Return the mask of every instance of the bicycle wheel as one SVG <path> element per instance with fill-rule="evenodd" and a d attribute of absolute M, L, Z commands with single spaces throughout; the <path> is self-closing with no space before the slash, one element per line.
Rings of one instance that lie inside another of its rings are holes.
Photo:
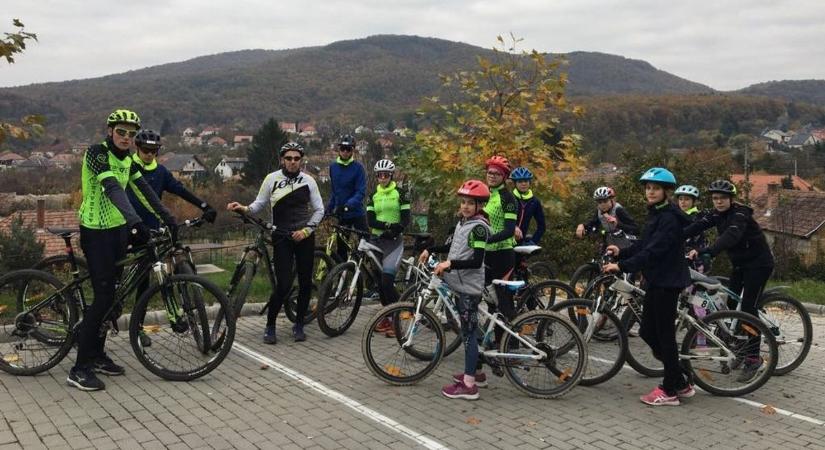
<path fill-rule="evenodd" d="M 533 283 L 542 281 L 555 279 L 555 271 L 550 263 L 546 261 L 538 261 L 530 263 L 527 267 L 529 273 L 530 281 Z"/>
<path fill-rule="evenodd" d="M 623 312 L 624 308 L 619 301 L 617 293 L 609 289 L 616 279 L 614 275 L 603 275 L 594 279 L 587 288 L 582 297 L 588 299 L 600 302 L 605 308 L 611 310 L 618 318 Z M 604 340 L 611 340 L 617 338 L 620 330 L 612 326 L 612 322 L 604 320 L 597 327 L 594 333 L 594 338 Z"/>
<path fill-rule="evenodd" d="M 517 332 L 518 336 L 546 354 L 539 360 L 528 358 L 537 353 L 510 333 L 505 332 L 499 349 L 501 353 L 526 355 L 524 357 L 502 357 L 505 374 L 514 386 L 533 397 L 540 398 L 555 398 L 566 394 L 580 382 L 586 370 L 587 362 L 587 349 L 582 337 L 574 325 L 557 313 L 546 311 L 531 311 L 515 318 L 511 329 Z"/>
<path fill-rule="evenodd" d="M 812 323 L 809 313 L 799 301 L 785 294 L 776 292 L 760 299 L 758 305 L 760 319 L 765 323 L 777 341 L 779 357 L 774 375 L 784 375 L 792 371 L 804 362 L 809 352 L 812 341 Z"/>
<path fill-rule="evenodd" d="M 356 277 L 357 266 L 352 262 L 346 262 L 333 268 L 322 284 L 320 289 L 317 312 L 319 328 L 329 337 L 333 337 L 343 334 L 353 323 L 360 307 L 363 295 L 363 282 L 360 276 Z"/>
<path fill-rule="evenodd" d="M 548 309 L 556 303 L 575 298 L 577 298 L 574 290 L 570 285 L 558 280 L 546 280 L 528 286 L 522 305 L 522 309 Z"/>
<path fill-rule="evenodd" d="M 304 320 L 304 324 L 310 323 L 317 317 L 318 297 L 319 287 L 335 264 L 332 258 L 322 251 L 316 250 L 314 256 L 312 275 L 312 285 L 308 308 Z M 295 323 L 297 307 L 298 288 L 298 284 L 296 279 L 284 304 L 284 312 L 289 321 Z"/>
<path fill-rule="evenodd" d="M 151 372 L 167 380 L 180 381 L 189 381 L 207 374 L 216 368 L 224 359 L 231 349 L 234 339 L 236 322 L 228 300 L 221 290 L 211 282 L 199 276 L 181 274 L 168 276 L 163 283 L 152 287 L 137 300 L 129 322 L 129 337 L 134 352 L 138 360 Z M 197 309 L 186 297 L 194 298 L 195 294 L 204 304 L 208 312 L 207 318 L 212 317 L 217 321 L 218 311 L 223 311 L 218 332 L 219 339 L 204 352 L 202 342 L 198 342 L 197 329 L 202 326 L 193 311 Z M 152 343 L 151 347 L 143 347 L 138 335 L 141 330 L 151 335 Z M 150 307 L 166 307 L 162 311 L 148 311 Z"/>
<path fill-rule="evenodd" d="M 362 355 L 369 370 L 380 379 L 392 385 L 411 385 L 425 378 L 437 368 L 443 358 L 444 336 L 439 320 L 432 312 L 425 308 L 419 309 L 420 313 L 417 317 L 415 303 L 399 302 L 387 306 L 378 311 L 364 328 L 361 343 Z M 387 339 L 383 333 L 376 331 L 377 324 L 385 320 L 390 320 L 397 324 L 397 339 Z M 431 355 L 426 358 L 417 358 L 413 353 Z M 415 351 L 411 352 L 409 347 L 414 347 Z"/>
<path fill-rule="evenodd" d="M 621 324 L 627 336 L 628 342 L 626 358 L 628 364 L 639 373 L 648 377 L 664 377 L 664 367 L 661 361 L 656 358 L 647 343 L 641 338 L 640 333 L 641 317 L 638 317 L 632 308 L 628 307 L 625 310 L 621 318 Z"/>
<path fill-rule="evenodd" d="M 598 318 L 594 318 L 594 301 L 585 299 L 574 299 L 555 304 L 551 307 L 551 311 L 558 312 L 568 316 L 572 315 L 575 319 L 574 323 L 582 334 L 587 345 L 588 360 L 587 369 L 581 380 L 580 385 L 591 386 L 602 383 L 610 379 L 620 371 L 626 359 L 628 342 L 619 318 L 611 311 L 606 309 L 600 313 Z M 594 337 L 599 328 L 604 328 L 604 323 L 618 331 L 615 340 L 599 340 Z"/>
<path fill-rule="evenodd" d="M 426 308 L 437 317 L 444 333 L 444 337 L 445 347 L 443 357 L 446 357 L 455 351 L 461 346 L 462 338 L 461 326 L 452 315 L 447 310 L 443 303 L 439 304 L 439 308 L 434 308 L 438 302 L 438 295 L 432 291 L 427 298 L 420 298 L 423 296 L 422 289 L 426 285 L 413 285 L 404 292 L 400 297 L 399 302 L 422 303 L 422 309 Z M 432 352 L 419 352 L 416 347 L 407 347 L 406 350 L 414 356 L 420 359 L 424 359 L 432 357 Z M 394 323 L 395 329 L 395 335 L 397 339 L 403 339 L 403 333 L 400 324 Z"/>
<path fill-rule="evenodd" d="M 720 311 L 708 315 L 700 321 L 705 330 L 691 326 L 682 342 L 681 350 L 683 367 L 692 374 L 694 382 L 704 390 L 718 396 L 741 396 L 752 392 L 764 385 L 773 373 L 777 364 L 778 350 L 774 336 L 763 322 L 752 315 L 737 311 Z M 692 354 L 691 358 L 683 357 Z M 724 349 L 731 351 L 729 355 Z"/>
<path fill-rule="evenodd" d="M 78 319 L 77 305 L 60 280 L 50 273 L 31 269 L 10 272 L 0 278 L 0 369 L 14 375 L 32 375 L 48 370 L 60 362 L 72 348 L 75 326 Z"/>
<path fill-rule="evenodd" d="M 48 272 L 57 277 L 62 282 L 66 284 L 70 283 L 73 279 L 69 255 L 63 254 L 59 255 L 54 255 L 43 259 L 33 266 L 32 269 Z M 76 255 L 75 258 L 81 277 L 88 272 L 88 264 L 85 258 Z"/>
<path fill-rule="evenodd" d="M 212 338 L 211 329 L 207 314 L 205 303 L 200 289 L 195 289 L 181 288 L 181 297 L 183 301 L 182 307 L 192 328 L 192 333 L 198 346 L 202 352 L 206 353 L 210 351 L 212 346 Z M 175 274 L 196 275 L 196 267 L 189 261 L 181 261 L 176 264 Z"/>
<path fill-rule="evenodd" d="M 586 263 L 586 264 L 579 266 L 573 274 L 570 280 L 570 286 L 572 286 L 577 296 L 583 295 L 591 281 L 601 273 L 601 269 L 596 263 Z"/>

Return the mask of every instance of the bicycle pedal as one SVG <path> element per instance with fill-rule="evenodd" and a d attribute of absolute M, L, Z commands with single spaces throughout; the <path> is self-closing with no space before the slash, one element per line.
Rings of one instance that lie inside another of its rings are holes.
<path fill-rule="evenodd" d="M 503 377 L 504 375 L 504 371 L 502 367 L 498 365 L 493 365 L 492 364 L 491 369 L 492 374 L 498 377 Z"/>

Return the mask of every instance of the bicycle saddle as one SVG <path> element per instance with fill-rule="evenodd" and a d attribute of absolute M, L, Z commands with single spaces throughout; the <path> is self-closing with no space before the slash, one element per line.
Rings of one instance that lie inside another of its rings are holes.
<path fill-rule="evenodd" d="M 525 285 L 525 281 L 520 280 L 514 281 L 498 279 L 494 279 L 492 282 L 493 285 L 502 286 L 506 287 L 507 289 L 512 291 L 516 291 Z"/>
<path fill-rule="evenodd" d="M 71 235 L 79 232 L 79 228 L 60 228 L 48 227 L 47 230 L 49 233 L 63 237 L 67 237 Z"/>
<path fill-rule="evenodd" d="M 717 279 L 710 277 L 704 275 L 692 269 L 688 269 L 690 270 L 691 279 L 694 283 L 699 285 L 708 290 L 713 291 L 717 290 L 721 288 L 721 283 Z"/>
<path fill-rule="evenodd" d="M 543 247 L 536 245 L 523 245 L 521 246 L 515 246 L 514 249 L 515 253 L 525 255 L 533 255 L 539 253 Z"/>
<path fill-rule="evenodd" d="M 358 246 L 358 250 L 363 251 L 370 251 L 375 252 L 379 254 L 383 254 L 383 253 L 382 249 L 375 245 L 369 242 L 365 239 L 361 239 L 359 242 Z"/>

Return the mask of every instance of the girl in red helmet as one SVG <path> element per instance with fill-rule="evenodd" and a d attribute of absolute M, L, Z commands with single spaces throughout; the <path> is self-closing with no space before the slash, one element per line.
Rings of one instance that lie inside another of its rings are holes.
<path fill-rule="evenodd" d="M 476 180 L 467 180 L 456 193 L 461 199 L 459 211 L 461 218 L 456 227 L 449 245 L 429 248 L 420 255 L 420 262 L 425 262 L 431 253 L 448 253 L 447 260 L 440 263 L 434 268 L 434 275 L 442 276 L 444 280 L 457 295 L 456 305 L 460 315 L 462 334 L 465 351 L 465 361 L 464 372 L 453 376 L 453 383 L 443 387 L 442 392 L 445 397 L 472 400 L 479 399 L 478 387 L 486 385 L 486 376 L 482 373 L 477 374 L 478 352 L 478 320 L 477 313 L 482 294 L 485 278 L 484 264 L 487 241 L 491 231 L 483 209 L 490 196 L 490 191 L 483 182 Z"/>

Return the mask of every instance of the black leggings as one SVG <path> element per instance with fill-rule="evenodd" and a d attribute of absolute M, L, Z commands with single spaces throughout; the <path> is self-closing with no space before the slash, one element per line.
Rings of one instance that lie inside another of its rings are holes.
<path fill-rule="evenodd" d="M 681 289 L 675 288 L 661 288 L 648 286 L 644 300 L 643 313 L 639 336 L 650 346 L 654 356 L 664 364 L 665 373 L 662 388 L 669 395 L 675 395 L 677 391 L 683 389 L 687 384 L 680 364 L 676 339 L 676 330 L 675 326 L 677 304 Z"/>
<path fill-rule="evenodd" d="M 92 304 L 84 312 L 84 316 L 77 335 L 78 349 L 75 368 L 90 368 L 96 359 L 105 355 L 105 349 L 106 334 L 100 332 L 105 316 L 113 304 L 115 296 L 115 284 L 121 275 L 123 267 L 115 264 L 126 256 L 128 241 L 127 227 L 124 225 L 116 228 L 101 230 L 80 227 L 80 245 L 86 258 L 92 285 L 94 297 Z"/>
<path fill-rule="evenodd" d="M 312 287 L 312 277 L 315 243 L 315 235 L 312 234 L 299 242 L 281 236 L 273 236 L 273 259 L 277 288 L 271 295 L 269 302 L 269 308 L 267 312 L 267 326 L 274 326 L 276 318 L 292 287 L 295 271 L 298 275 L 298 293 L 296 315 L 296 324 L 303 325 L 303 321 L 307 311 Z M 293 270 L 294 266 L 298 270 Z"/>
<path fill-rule="evenodd" d="M 741 295 L 742 305 L 742 311 L 758 317 L 758 313 L 757 304 L 772 273 L 774 267 L 750 268 L 734 267 L 730 280 L 729 288 L 733 292 Z M 759 348 L 761 340 L 759 336 L 752 338 L 748 345 L 747 354 L 751 357 L 755 357 L 759 355 Z"/>
<path fill-rule="evenodd" d="M 488 285 L 495 279 L 503 279 L 514 268 L 515 262 L 515 252 L 511 249 L 491 251 L 485 253 L 485 262 L 487 269 L 485 272 L 485 284 Z M 496 287 L 496 293 L 498 300 L 498 307 L 503 315 L 509 320 L 513 318 L 515 314 L 515 309 L 512 292 L 505 288 Z"/>

